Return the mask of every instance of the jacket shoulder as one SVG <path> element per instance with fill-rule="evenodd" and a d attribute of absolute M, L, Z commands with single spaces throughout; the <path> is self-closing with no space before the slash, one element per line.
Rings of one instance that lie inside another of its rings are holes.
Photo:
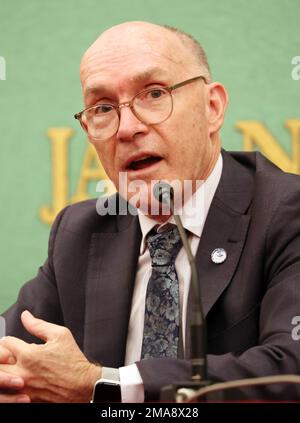
<path fill-rule="evenodd" d="M 88 235 L 93 232 L 102 231 L 104 227 L 111 225 L 116 220 L 116 216 L 99 216 L 97 209 L 97 199 L 92 199 L 73 204 L 68 206 L 61 211 L 57 217 L 55 222 L 53 226 L 59 223 L 60 230 L 76 233 L 81 235 L 85 234 Z M 105 201 L 107 199 L 101 199 L 101 201 Z"/>
<path fill-rule="evenodd" d="M 59 213 L 53 226 L 54 228 L 59 226 L 59 229 L 70 232 L 88 236 L 92 233 L 96 232 L 107 233 L 112 233 L 126 229 L 134 220 L 136 212 L 132 210 L 126 201 L 121 198 L 117 193 L 109 197 L 102 197 L 98 199 L 93 199 L 76 203 L 72 205 L 68 206 Z"/>
<path fill-rule="evenodd" d="M 300 175 L 285 172 L 269 160 L 262 154 L 259 152 L 229 152 L 230 156 L 241 165 L 249 170 L 254 179 L 257 191 L 273 189 L 273 196 L 275 197 L 278 195 L 286 194 L 289 192 L 299 191 L 300 187 Z"/>

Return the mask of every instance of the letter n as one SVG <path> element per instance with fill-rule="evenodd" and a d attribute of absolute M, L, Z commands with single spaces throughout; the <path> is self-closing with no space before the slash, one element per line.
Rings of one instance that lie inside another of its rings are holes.
<path fill-rule="evenodd" d="M 289 131 L 291 135 L 291 155 L 289 156 L 279 143 L 268 130 L 264 125 L 257 121 L 238 121 L 235 126 L 244 136 L 244 151 L 252 151 L 257 148 L 270 160 L 286 172 L 296 173 L 300 173 L 300 119 L 290 119 L 285 122 L 285 126 Z"/>

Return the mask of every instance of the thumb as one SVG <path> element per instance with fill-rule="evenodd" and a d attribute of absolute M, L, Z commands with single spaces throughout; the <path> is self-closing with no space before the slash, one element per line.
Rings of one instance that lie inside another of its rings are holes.
<path fill-rule="evenodd" d="M 23 325 L 28 332 L 34 336 L 45 341 L 45 342 L 50 341 L 58 337 L 60 332 L 59 330 L 61 327 L 59 326 L 34 317 L 27 309 L 21 314 L 21 318 Z"/>

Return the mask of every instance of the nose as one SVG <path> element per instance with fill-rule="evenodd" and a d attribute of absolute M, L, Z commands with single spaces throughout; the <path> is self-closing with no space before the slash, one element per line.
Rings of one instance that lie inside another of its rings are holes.
<path fill-rule="evenodd" d="M 120 108 L 119 122 L 119 126 L 118 130 L 116 134 L 118 141 L 133 141 L 137 134 L 144 134 L 148 133 L 149 129 L 148 125 L 145 124 L 138 119 L 134 114 L 129 105 L 125 104 Z"/>

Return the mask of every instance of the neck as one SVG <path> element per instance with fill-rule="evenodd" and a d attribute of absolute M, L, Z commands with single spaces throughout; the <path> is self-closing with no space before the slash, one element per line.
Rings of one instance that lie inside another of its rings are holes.
<path fill-rule="evenodd" d="M 202 175 L 201 180 L 205 181 L 209 176 L 213 170 L 219 157 L 221 150 L 221 145 L 220 138 L 218 134 L 215 134 L 215 138 L 213 135 L 212 138 L 212 145 L 213 143 L 212 151 L 210 155 L 210 159 Z"/>

